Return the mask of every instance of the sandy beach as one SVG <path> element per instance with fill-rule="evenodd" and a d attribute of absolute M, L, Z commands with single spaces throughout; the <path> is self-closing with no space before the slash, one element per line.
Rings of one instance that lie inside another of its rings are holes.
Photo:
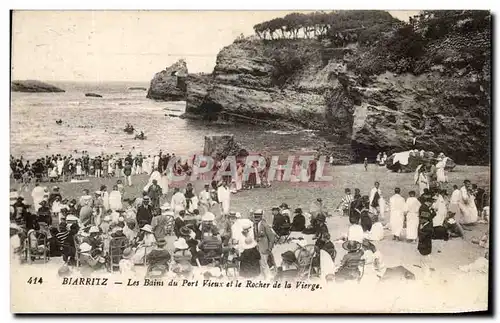
<path fill-rule="evenodd" d="M 485 249 L 469 242 L 474 237 L 479 237 L 488 229 L 487 224 L 476 224 L 471 231 L 466 231 L 466 239 L 455 238 L 448 241 L 434 240 L 431 267 L 435 269 L 432 273 L 431 282 L 422 280 L 422 273 L 419 267 L 420 256 L 415 244 L 392 241 L 390 231 L 385 229 L 385 239 L 375 244 L 382 254 L 385 265 L 389 267 L 402 265 L 416 275 L 417 281 L 402 284 L 409 287 L 404 291 L 417 296 L 406 298 L 398 293 L 400 283 L 384 283 L 383 303 L 372 302 L 363 303 L 363 311 L 388 311 L 387 302 L 391 302 L 391 311 L 418 311 L 429 312 L 483 310 L 487 309 L 488 275 L 479 273 L 461 273 L 457 266 L 469 264 L 484 254 Z M 301 207 L 308 211 L 310 202 L 319 197 L 323 198 L 326 207 L 333 215 L 326 220 L 333 241 L 347 232 L 348 219 L 333 211 L 343 195 L 344 187 L 359 188 L 363 194 L 367 194 L 375 181 L 380 181 L 384 197 L 387 201 L 396 186 L 401 188 L 403 197 L 416 188 L 412 184 L 413 174 L 401 174 L 389 172 L 383 167 L 371 165 L 366 172 L 361 164 L 349 166 L 327 166 L 325 174 L 334 177 L 331 182 L 303 183 L 273 182 L 272 189 L 259 188 L 240 192 L 232 195 L 231 209 L 248 216 L 250 209 L 263 208 L 269 221 L 270 208 L 286 200 L 292 209 Z M 459 184 L 466 178 L 483 187 L 489 187 L 489 171 L 488 167 L 458 166 L 455 171 L 449 173 L 449 193 L 453 184 Z M 16 263 L 12 264 L 14 287 L 16 279 L 22 279 L 34 270 L 42 272 L 55 278 L 62 260 L 56 258 L 45 264 L 20 265 Z M 56 183 L 61 189 L 63 197 L 78 198 L 82 189 L 97 190 L 102 183 L 110 188 L 117 179 L 99 179 L 92 178 L 87 183 Z M 133 176 L 133 187 L 126 187 L 124 197 L 137 197 L 148 180 L 146 175 Z M 339 299 L 333 308 L 338 312 L 360 311 L 359 305 L 344 303 Z M 295 250 L 297 246 L 293 243 L 277 244 L 273 251 L 275 259 L 280 259 L 280 254 L 287 250 Z M 376 293 L 380 286 L 367 283 L 351 288 L 362 288 L 363 293 L 371 294 L 372 289 Z M 345 253 L 340 243 L 336 243 L 337 256 L 335 261 L 337 266 Z M 198 180 L 194 184 L 197 193 L 201 190 L 205 181 Z M 31 186 L 23 195 L 31 204 Z M 179 181 L 171 186 L 185 187 L 185 183 Z M 168 248 L 172 248 L 174 238 L 170 236 Z M 172 190 L 168 194 L 167 200 L 171 200 Z M 387 212 L 383 224 L 389 221 Z M 425 291 L 430 289 L 433 295 L 427 295 Z M 43 183 L 50 188 L 55 184 Z M 311 241 L 312 236 L 305 236 Z"/>

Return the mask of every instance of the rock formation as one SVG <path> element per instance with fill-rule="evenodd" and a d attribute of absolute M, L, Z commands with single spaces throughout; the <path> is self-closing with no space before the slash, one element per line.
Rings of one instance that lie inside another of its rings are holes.
<path fill-rule="evenodd" d="M 203 153 L 204 156 L 211 156 L 215 157 L 219 156 L 223 158 L 229 156 L 233 156 L 237 157 L 242 156 L 247 156 L 248 152 L 238 143 L 234 139 L 233 135 L 216 135 L 212 136 L 205 136 L 204 152 Z"/>
<path fill-rule="evenodd" d="M 324 39 L 277 39 L 273 40 L 239 39 L 219 52 L 212 75 L 190 75 L 187 79 L 187 101 L 185 118 L 267 123 L 320 130 L 320 134 L 339 146 L 349 145 L 353 157 L 351 161 L 362 161 L 365 157 L 374 160 L 378 152 L 384 151 L 389 155 L 394 152 L 415 149 L 442 152 L 460 164 L 489 164 L 490 110 L 490 77 L 489 54 L 491 41 L 489 31 L 449 32 L 425 43 L 416 57 L 411 56 L 418 51 L 411 47 L 421 39 L 416 31 L 408 36 L 402 27 L 385 42 L 379 41 L 369 46 L 354 42 L 341 46 Z M 450 30 L 464 26 L 463 22 L 446 20 Z M 339 159 L 348 161 L 349 152 L 345 151 L 345 156 Z"/>
<path fill-rule="evenodd" d="M 22 81 L 11 81 L 11 91 L 16 92 L 65 92 L 64 90 L 57 87 L 40 81 L 34 80 L 26 80 Z"/>
<path fill-rule="evenodd" d="M 160 72 L 156 73 L 152 80 L 147 94 L 147 98 L 165 101 L 186 101 L 186 80 L 188 73 L 186 61 L 182 59 Z"/>

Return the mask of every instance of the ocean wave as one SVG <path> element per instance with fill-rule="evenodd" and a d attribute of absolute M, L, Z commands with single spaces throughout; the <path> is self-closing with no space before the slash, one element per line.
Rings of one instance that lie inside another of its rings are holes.
<path fill-rule="evenodd" d="M 284 135 L 295 134 L 298 132 L 296 131 L 292 131 L 276 130 L 268 130 L 264 132 L 269 133 L 280 135 Z"/>

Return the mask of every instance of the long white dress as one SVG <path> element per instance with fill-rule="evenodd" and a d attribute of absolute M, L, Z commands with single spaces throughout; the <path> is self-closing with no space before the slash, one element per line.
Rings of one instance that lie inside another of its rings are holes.
<path fill-rule="evenodd" d="M 419 221 L 418 217 L 419 215 L 419 211 L 421 204 L 416 197 L 409 197 L 406 201 L 405 209 L 407 222 L 406 223 L 406 238 L 413 240 L 417 239 L 418 233 L 418 227 Z"/>
<path fill-rule="evenodd" d="M 436 212 L 436 216 L 433 219 L 433 225 L 434 227 L 438 226 L 442 226 L 447 215 L 447 210 L 446 203 L 444 199 L 440 194 L 437 199 L 432 206 Z"/>
<path fill-rule="evenodd" d="M 447 158 L 446 156 L 445 158 L 440 161 L 436 164 L 436 168 L 437 182 L 439 182 L 443 183 L 447 182 L 447 178 L 445 173 L 445 169 Z"/>
<path fill-rule="evenodd" d="M 148 255 L 153 249 L 153 245 L 156 241 L 154 234 L 150 233 L 146 233 L 144 237 L 143 241 L 137 248 L 133 257 L 132 258 L 133 263 L 136 264 L 142 264 L 144 260 L 144 257 Z"/>
<path fill-rule="evenodd" d="M 105 210 L 109 210 L 110 209 L 109 198 L 109 193 L 106 191 L 105 190 L 102 194 L 103 206 Z"/>
<path fill-rule="evenodd" d="M 460 217 L 463 224 L 469 224 L 477 222 L 478 218 L 478 213 L 473 194 L 469 194 L 465 186 L 460 189 L 461 197 L 458 203 L 458 209 L 460 213 Z"/>
<path fill-rule="evenodd" d="M 45 192 L 44 193 L 44 188 L 40 186 L 36 186 L 32 191 L 32 193 L 31 195 L 33 200 L 33 204 L 35 211 L 36 212 L 40 206 L 40 202 L 43 201 Z"/>
<path fill-rule="evenodd" d="M 63 171 L 64 161 L 62 160 L 58 160 L 57 163 L 57 167 L 58 175 L 61 175 Z"/>
<path fill-rule="evenodd" d="M 221 210 L 223 214 L 229 214 L 230 202 L 230 192 L 229 188 L 225 188 L 224 186 L 219 186 L 217 192 L 219 201 L 221 204 Z"/>
<path fill-rule="evenodd" d="M 183 193 L 179 191 L 172 196 L 171 203 L 171 207 L 175 214 L 177 215 L 181 210 L 185 210 L 186 205 L 186 201 L 185 197 Z"/>
<path fill-rule="evenodd" d="M 122 205 L 122 196 L 120 192 L 118 191 L 111 191 L 109 195 L 109 206 L 112 211 L 121 210 L 123 206 Z"/>
<path fill-rule="evenodd" d="M 419 173 L 417 179 L 417 183 L 419 187 L 419 194 L 421 195 L 423 194 L 425 189 L 429 189 L 429 182 L 427 176 L 424 172 L 420 172 L 422 173 Z"/>
<path fill-rule="evenodd" d="M 405 199 L 399 194 L 394 194 L 390 199 L 390 225 L 393 236 L 399 237 L 403 228 L 404 216 L 405 207 L 406 203 Z"/>

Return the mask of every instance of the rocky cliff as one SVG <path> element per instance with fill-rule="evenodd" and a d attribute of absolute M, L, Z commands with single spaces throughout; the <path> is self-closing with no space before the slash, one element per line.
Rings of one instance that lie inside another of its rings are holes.
<path fill-rule="evenodd" d="M 148 89 L 147 98 L 165 101 L 182 101 L 186 100 L 186 78 L 188 74 L 187 63 L 181 59 L 164 70 L 155 74 L 150 84 L 150 88 Z"/>
<path fill-rule="evenodd" d="M 65 92 L 64 90 L 57 87 L 40 81 L 32 80 L 25 80 L 21 81 L 11 81 L 11 91 L 16 92 Z"/>
<path fill-rule="evenodd" d="M 481 15 L 482 30 L 476 21 L 449 16 L 433 25 L 423 23 L 417 27 L 393 27 L 386 38 L 380 39 L 368 45 L 353 41 L 340 45 L 328 39 L 276 39 L 272 40 L 240 39 L 219 51 L 212 76 L 189 76 L 187 84 L 187 103 L 185 117 L 263 123 L 320 130 L 324 137 L 338 144 L 350 145 L 354 160 L 359 161 L 365 157 L 372 158 L 380 151 L 390 153 L 413 148 L 442 152 L 453 158 L 458 163 L 489 164 L 490 122 L 490 29 L 483 26 L 485 18 Z M 429 28 L 448 26 L 446 31 L 439 30 L 430 36 Z M 471 27 L 466 24 L 474 21 Z"/>

